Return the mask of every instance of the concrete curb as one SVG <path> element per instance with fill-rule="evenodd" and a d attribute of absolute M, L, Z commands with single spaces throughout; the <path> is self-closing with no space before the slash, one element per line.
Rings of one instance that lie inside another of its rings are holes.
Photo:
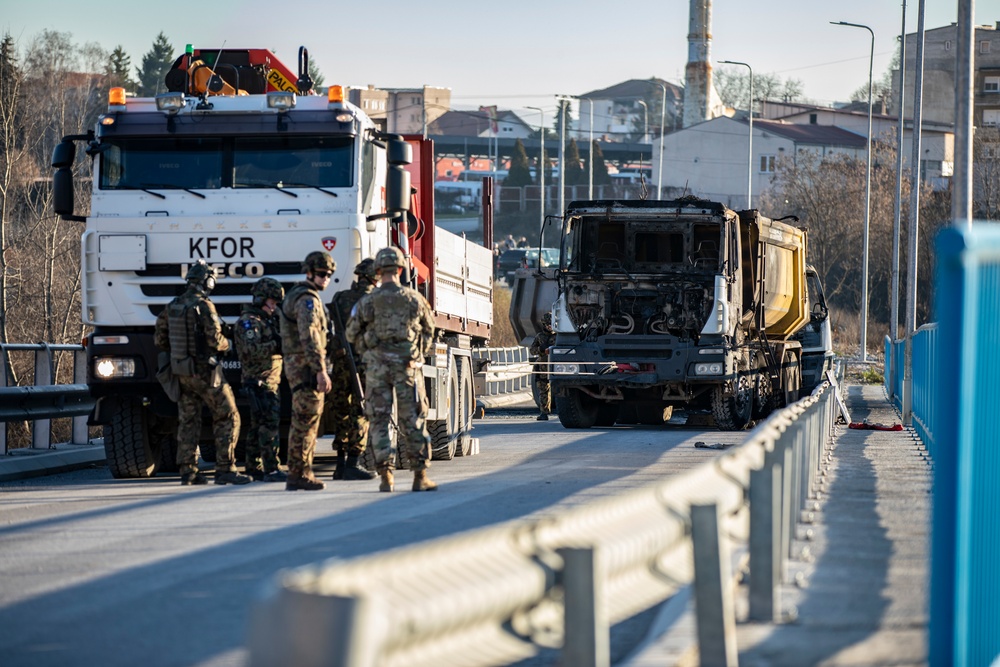
<path fill-rule="evenodd" d="M 85 445 L 67 444 L 56 445 L 47 450 L 21 449 L 10 450 L 7 456 L 0 457 L 0 483 L 59 473 L 105 463 L 106 457 L 103 443 L 99 442 Z"/>

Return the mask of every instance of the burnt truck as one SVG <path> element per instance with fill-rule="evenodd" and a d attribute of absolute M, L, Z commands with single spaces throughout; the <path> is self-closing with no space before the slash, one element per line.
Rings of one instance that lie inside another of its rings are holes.
<path fill-rule="evenodd" d="M 807 234 L 784 220 L 772 220 L 753 210 L 736 212 L 720 203 L 689 197 L 670 201 L 573 201 L 562 218 L 559 268 L 522 268 L 515 277 L 510 315 L 516 333 L 526 345 L 538 330 L 544 313 L 551 312 L 555 336 L 548 367 L 556 412 L 564 428 L 585 428 L 623 423 L 663 424 L 675 408 L 709 412 L 720 430 L 743 430 L 781 405 L 791 403 L 818 384 L 831 360 L 829 322 L 818 276 L 806 266 Z"/>

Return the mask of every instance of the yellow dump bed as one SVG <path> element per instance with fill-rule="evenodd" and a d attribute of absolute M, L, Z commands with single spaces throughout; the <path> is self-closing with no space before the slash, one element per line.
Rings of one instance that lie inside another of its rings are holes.
<path fill-rule="evenodd" d="M 807 244 L 806 231 L 782 222 L 771 220 L 754 211 L 745 211 L 740 213 L 743 254 L 743 278 L 745 291 L 754 290 L 756 286 L 763 286 L 764 295 L 756 295 L 762 304 L 763 328 L 769 338 L 783 340 L 795 334 L 809 319 L 808 291 L 805 278 Z M 752 303 L 746 297 L 743 303 Z M 756 297 L 752 302 L 759 302 Z"/>

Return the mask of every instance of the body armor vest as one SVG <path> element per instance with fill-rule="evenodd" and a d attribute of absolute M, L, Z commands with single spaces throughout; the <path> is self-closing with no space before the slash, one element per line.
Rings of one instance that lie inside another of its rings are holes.
<path fill-rule="evenodd" d="M 298 324 L 294 314 L 295 305 L 301 297 L 310 294 L 322 303 L 319 292 L 304 283 L 297 283 L 287 293 L 279 309 L 281 320 L 280 332 L 282 341 L 283 355 L 303 354 L 303 349 Z"/>
<path fill-rule="evenodd" d="M 199 346 L 198 337 L 200 333 L 198 325 L 196 305 L 183 302 L 178 299 L 170 303 L 167 308 L 168 326 L 170 346 L 170 353 L 175 374 L 190 375 L 194 374 L 194 362 L 198 357 Z"/>

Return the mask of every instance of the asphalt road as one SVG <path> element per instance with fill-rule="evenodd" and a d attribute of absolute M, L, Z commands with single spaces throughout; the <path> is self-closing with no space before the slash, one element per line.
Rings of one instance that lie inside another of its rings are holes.
<path fill-rule="evenodd" d="M 437 493 L 410 494 L 408 472 L 399 471 L 396 494 L 380 494 L 374 482 L 330 482 L 331 460 L 319 461 L 319 470 L 328 483 L 325 491 L 288 493 L 281 484 L 256 483 L 242 487 L 181 487 L 177 475 L 163 475 L 151 480 L 114 480 L 104 467 L 0 485 L 0 661 L 5 667 L 59 665 L 197 666 L 244 665 L 248 613 L 265 585 L 282 569 L 334 558 L 349 558 L 578 503 L 622 491 L 689 468 L 718 454 L 717 450 L 694 447 L 695 442 L 730 444 L 740 442 L 746 434 L 663 427 L 622 427 L 569 431 L 556 421 L 536 422 L 528 410 L 496 410 L 474 424 L 482 446 L 480 455 L 433 464 L 429 475 L 442 486 Z M 616 654 L 642 635 L 639 627 L 612 641 Z M 543 654 L 531 664 L 551 664 L 552 654 Z"/>

